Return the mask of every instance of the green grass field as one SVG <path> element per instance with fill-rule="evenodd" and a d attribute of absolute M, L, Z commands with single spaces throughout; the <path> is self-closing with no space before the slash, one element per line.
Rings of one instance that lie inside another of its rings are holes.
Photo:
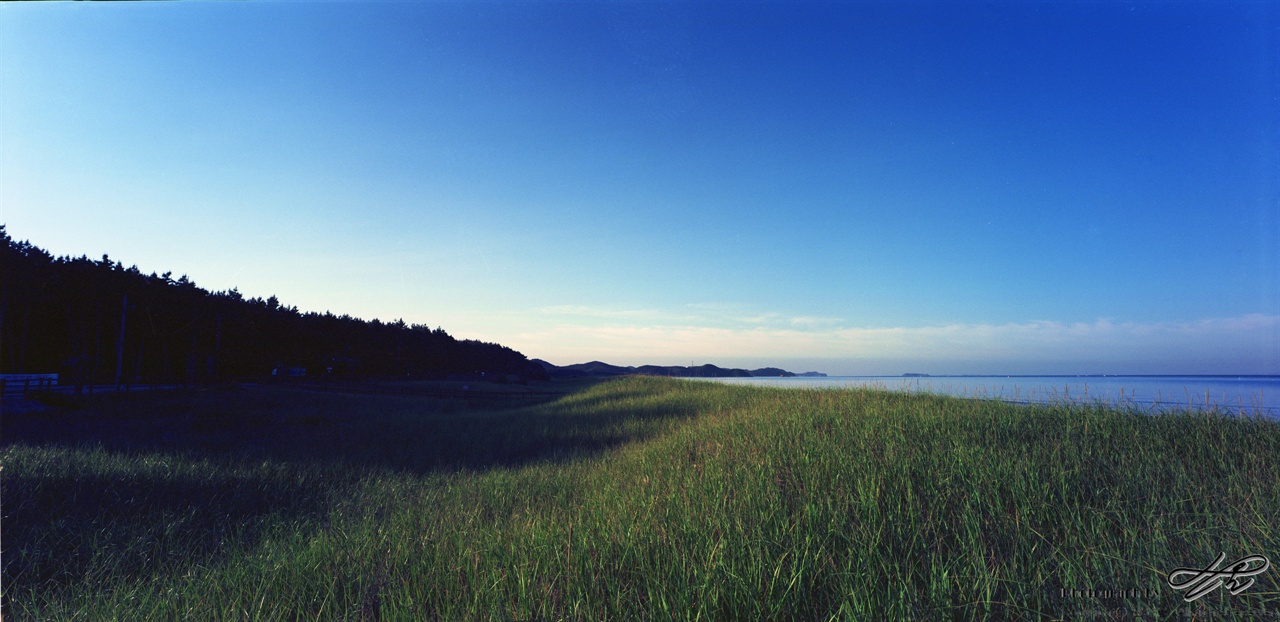
<path fill-rule="evenodd" d="M 1153 619 L 1280 620 L 1280 568 L 1271 568 L 1239 596 L 1220 588 L 1190 604 L 1165 582 L 1169 571 L 1260 554 L 1280 564 L 1280 424 L 1213 414 L 1139 414 L 1083 405 L 1031 406 L 870 390 L 785 390 L 634 377 L 575 387 L 560 398 L 531 405 L 485 406 L 412 397 L 325 394 L 271 387 L 96 398 L 78 409 L 6 416 L 1 457 L 3 610 L 5 620 L 785 620 Z"/>

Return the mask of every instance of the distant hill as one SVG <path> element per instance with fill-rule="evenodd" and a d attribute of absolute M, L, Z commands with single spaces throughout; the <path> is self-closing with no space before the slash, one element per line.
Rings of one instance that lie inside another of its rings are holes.
<path fill-rule="evenodd" d="M 756 377 L 795 377 L 797 374 L 778 368 L 767 367 L 749 371 L 750 375 Z"/>
<path fill-rule="evenodd" d="M 628 375 L 641 375 L 679 377 L 791 377 L 799 375 L 782 369 L 769 367 L 753 370 L 730 368 L 723 368 L 709 364 L 694 367 L 645 365 L 641 366 L 617 366 L 598 361 L 562 366 L 558 366 L 540 359 L 532 359 L 532 362 L 542 366 L 552 378 L 581 377 L 610 377 Z M 805 372 L 803 376 L 826 376 L 818 372 Z"/>

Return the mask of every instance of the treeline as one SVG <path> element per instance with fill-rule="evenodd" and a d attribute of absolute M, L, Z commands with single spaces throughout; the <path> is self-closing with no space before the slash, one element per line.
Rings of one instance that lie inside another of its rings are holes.
<path fill-rule="evenodd" d="M 495 343 L 455 339 L 441 329 L 399 321 L 388 323 L 329 313 L 301 312 L 295 307 L 282 305 L 275 297 L 246 299 L 236 290 L 207 292 L 183 275 L 175 280 L 170 272 L 148 275 L 103 255 L 101 260 L 55 256 L 27 242 L 15 242 L 0 224 L 0 373 L 59 373 L 63 384 L 157 381 L 203 382 L 232 377 L 300 374 L 357 377 L 434 377 L 484 374 L 488 377 L 546 378 L 546 371 L 520 353 Z"/>

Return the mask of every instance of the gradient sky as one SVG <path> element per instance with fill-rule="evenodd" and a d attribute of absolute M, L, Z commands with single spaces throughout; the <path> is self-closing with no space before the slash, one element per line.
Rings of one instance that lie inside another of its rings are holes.
<path fill-rule="evenodd" d="M 146 271 L 186 273 L 201 287 L 279 299 L 301 309 L 440 326 L 455 336 L 495 341 L 555 363 L 772 365 L 837 374 L 964 373 L 1280 373 L 1280 6 L 1273 2 L 1146 3 L 274 3 L 3 4 L 0 8 L 0 219 L 12 234 L 60 255 L 109 256 Z"/>

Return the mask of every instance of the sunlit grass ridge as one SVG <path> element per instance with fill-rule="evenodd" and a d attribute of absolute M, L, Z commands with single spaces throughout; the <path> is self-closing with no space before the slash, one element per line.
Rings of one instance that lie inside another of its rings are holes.
<path fill-rule="evenodd" d="M 255 391 L 205 397 L 205 402 L 232 404 L 251 421 L 282 411 L 319 418 L 321 431 L 344 415 L 359 421 L 339 434 L 312 432 L 305 449 L 200 453 L 19 444 L 4 447 L 5 613 L 19 619 L 473 619 L 518 620 L 695 619 L 992 619 L 1062 617 L 1107 607 L 1163 617 L 1188 607 L 1214 607 L 1214 614 L 1242 619 L 1280 612 L 1275 570 L 1237 597 L 1220 590 L 1189 605 L 1164 580 L 1175 567 L 1205 566 L 1224 550 L 1229 558 L 1280 553 L 1280 427 L 1273 422 L 1203 414 L 1140 415 L 1091 405 L 1031 406 L 861 389 L 796 391 L 635 377 L 599 384 L 549 403 L 512 410 L 443 412 L 429 402 L 404 398 L 275 397 Z"/>

